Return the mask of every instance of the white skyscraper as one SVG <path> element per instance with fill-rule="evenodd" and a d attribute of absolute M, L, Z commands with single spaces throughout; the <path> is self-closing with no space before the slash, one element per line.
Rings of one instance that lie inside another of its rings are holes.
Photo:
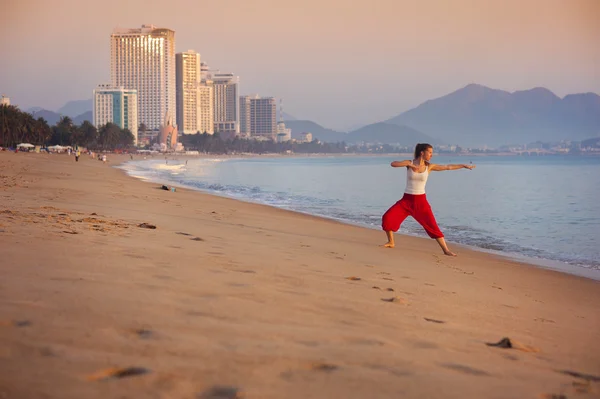
<path fill-rule="evenodd" d="M 138 107 L 137 94 L 136 90 L 129 90 L 122 87 L 115 87 L 111 85 L 105 84 L 97 87 L 93 92 L 93 124 L 98 128 L 110 122 L 115 124 L 122 129 L 128 129 L 134 137 L 134 144 L 137 144 L 138 138 Z"/>
<path fill-rule="evenodd" d="M 199 109 L 198 111 L 200 119 L 200 126 L 199 131 L 202 133 L 214 134 L 214 91 L 213 82 L 210 80 L 203 80 L 198 90 L 199 104 Z"/>
<path fill-rule="evenodd" d="M 200 131 L 200 93 L 201 73 L 200 54 L 192 50 L 187 50 L 189 51 L 176 54 L 176 89 L 177 107 L 176 122 L 178 127 L 178 131 L 184 134 L 194 134 Z"/>
<path fill-rule="evenodd" d="M 142 28 L 128 29 L 115 29 L 111 35 L 111 80 L 113 86 L 137 90 L 138 96 L 138 114 L 139 122 L 145 124 L 148 130 L 158 130 L 167 112 L 171 115 L 176 115 L 175 74 L 175 32 L 169 29 L 157 28 L 152 25 L 142 25 Z"/>

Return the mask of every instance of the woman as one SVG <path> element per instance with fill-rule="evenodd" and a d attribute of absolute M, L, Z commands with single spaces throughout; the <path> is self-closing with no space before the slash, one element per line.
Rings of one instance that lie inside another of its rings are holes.
<path fill-rule="evenodd" d="M 407 167 L 407 180 L 405 192 L 403 198 L 392 206 L 382 217 L 382 228 L 385 232 L 388 240 L 383 246 L 389 248 L 395 248 L 393 233 L 398 231 L 402 222 L 410 215 L 424 228 L 429 236 L 437 241 L 446 256 L 457 256 L 449 250 L 443 235 L 438 226 L 425 195 L 425 187 L 430 171 L 436 171 L 467 169 L 472 170 L 476 165 L 455 164 L 451 165 L 436 165 L 429 162 L 433 154 L 433 148 L 430 144 L 420 143 L 415 146 L 414 160 L 396 161 L 391 163 L 391 167 Z"/>

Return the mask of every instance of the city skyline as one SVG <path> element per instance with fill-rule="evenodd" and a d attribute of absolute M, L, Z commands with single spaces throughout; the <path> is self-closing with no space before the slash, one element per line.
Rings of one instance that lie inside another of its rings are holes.
<path fill-rule="evenodd" d="M 473 82 L 507 91 L 524 90 L 539 86 L 547 87 L 561 97 L 569 93 L 600 92 L 600 47 L 593 43 L 600 35 L 600 1 L 499 1 L 482 3 L 470 0 L 411 2 L 395 1 L 359 2 L 352 5 L 336 0 L 322 1 L 317 9 L 313 0 L 298 3 L 258 0 L 249 5 L 238 0 L 202 5 L 202 24 L 195 20 L 194 3 L 175 0 L 166 12 L 160 2 L 134 0 L 126 2 L 107 1 L 82 5 L 75 1 L 66 0 L 49 3 L 33 0 L 5 5 L 0 21 L 0 32 L 11 39 L 0 43 L 3 65 L 0 77 L 0 92 L 24 109 L 34 106 L 55 110 L 70 100 L 88 99 L 98 83 L 109 81 L 110 43 L 106 35 L 117 27 L 126 28 L 150 24 L 175 30 L 177 37 L 177 53 L 193 48 L 214 68 L 232 72 L 243 79 L 240 94 L 258 93 L 284 99 L 285 110 L 300 119 L 309 119 L 328 127 L 342 129 L 390 118 L 429 99 L 441 96 Z"/>

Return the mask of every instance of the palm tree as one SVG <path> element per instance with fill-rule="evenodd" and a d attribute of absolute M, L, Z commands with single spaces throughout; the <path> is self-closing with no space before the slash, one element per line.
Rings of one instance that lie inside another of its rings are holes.
<path fill-rule="evenodd" d="M 99 132 L 99 136 L 98 143 L 103 149 L 114 149 L 119 144 L 121 136 L 121 129 L 115 124 L 109 122 L 100 128 Z"/>
<path fill-rule="evenodd" d="M 83 138 L 83 142 L 86 147 L 93 147 L 96 143 L 98 139 L 98 131 L 95 126 L 86 120 L 80 125 L 79 130 L 82 134 Z"/>

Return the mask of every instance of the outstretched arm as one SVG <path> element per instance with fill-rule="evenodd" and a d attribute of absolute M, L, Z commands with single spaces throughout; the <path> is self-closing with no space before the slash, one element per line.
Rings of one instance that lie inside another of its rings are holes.
<path fill-rule="evenodd" d="M 445 171 L 449 170 L 468 169 L 470 170 L 476 167 L 472 164 L 469 165 L 463 164 L 458 164 L 440 165 L 432 164 L 429 170 L 432 171 Z"/>
<path fill-rule="evenodd" d="M 412 161 L 408 160 L 403 160 L 405 161 L 393 161 L 391 164 L 392 167 L 408 167 L 412 169 L 413 171 L 417 171 L 419 169 L 414 165 L 413 165 Z"/>

